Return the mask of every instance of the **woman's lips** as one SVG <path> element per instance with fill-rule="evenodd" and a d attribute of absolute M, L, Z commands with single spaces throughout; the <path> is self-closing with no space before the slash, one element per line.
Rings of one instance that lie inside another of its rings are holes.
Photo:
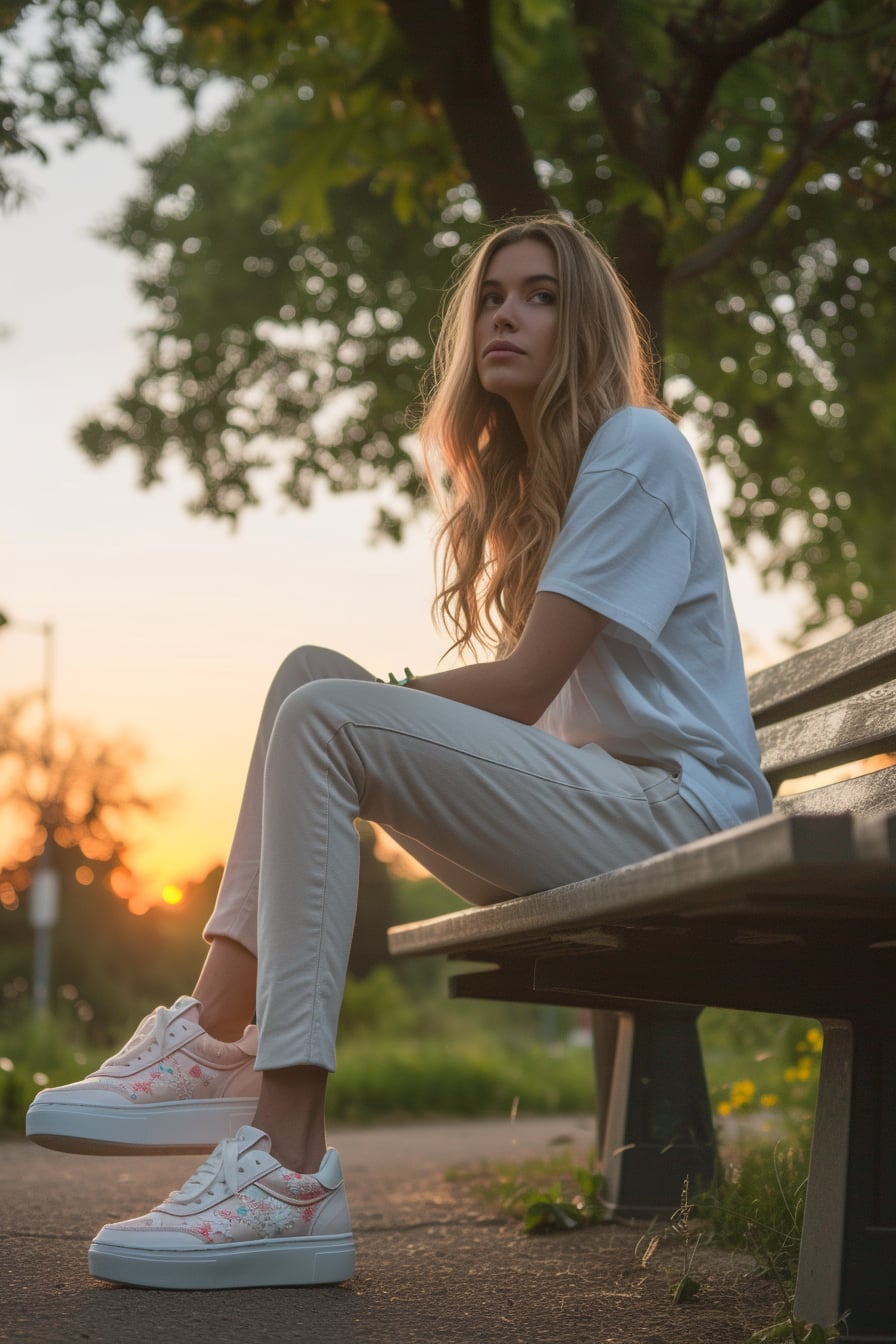
<path fill-rule="evenodd" d="M 490 343 L 486 346 L 483 352 L 483 358 L 493 355 L 520 355 L 525 354 L 523 350 L 511 342 L 503 340 L 498 340 Z"/>

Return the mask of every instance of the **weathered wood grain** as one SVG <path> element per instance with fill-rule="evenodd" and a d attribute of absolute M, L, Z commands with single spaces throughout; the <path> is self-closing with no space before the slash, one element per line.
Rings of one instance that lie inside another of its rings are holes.
<path fill-rule="evenodd" d="M 896 613 L 891 613 L 815 648 L 803 651 L 783 662 L 757 672 L 749 680 L 750 701 L 757 727 L 831 703 L 896 677 Z"/>
<path fill-rule="evenodd" d="M 841 701 L 759 729 L 758 734 L 764 772 L 773 786 L 782 778 L 795 777 L 896 749 L 896 681 L 889 681 Z"/>
<path fill-rule="evenodd" d="M 775 799 L 775 811 L 790 814 L 825 814 L 849 812 L 858 817 L 894 806 L 896 802 L 896 764 L 873 772 L 837 782 L 796 794 L 791 794 Z"/>
<path fill-rule="evenodd" d="M 756 899 L 773 897 L 783 912 L 788 895 L 801 909 L 808 900 L 819 902 L 825 890 L 832 895 L 842 890 L 845 874 L 861 865 L 853 845 L 851 817 L 773 815 L 656 856 L 643 862 L 550 891 L 530 894 L 491 906 L 473 908 L 389 929 L 389 948 L 394 955 L 481 949 L 494 944 L 511 944 L 538 930 L 560 931 L 581 926 L 600 926 L 661 915 L 755 908 Z"/>

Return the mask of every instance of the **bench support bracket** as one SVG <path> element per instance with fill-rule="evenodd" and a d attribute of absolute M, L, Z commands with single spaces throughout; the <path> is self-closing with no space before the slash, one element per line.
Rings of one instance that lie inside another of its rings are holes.
<path fill-rule="evenodd" d="M 716 1145 L 697 1028 L 698 1007 L 642 1004 L 635 1012 L 624 1012 L 620 1016 L 602 1162 L 604 1181 L 602 1198 L 615 1215 L 642 1218 L 671 1214 L 680 1206 L 685 1178 L 691 1195 L 712 1183 L 716 1162 Z"/>
<path fill-rule="evenodd" d="M 795 1302 L 796 1316 L 809 1322 L 831 1325 L 847 1310 L 848 1339 L 856 1344 L 896 1344 L 896 1315 L 891 1274 L 896 1258 L 896 1030 L 891 1023 L 876 1020 L 825 1022 L 825 1035 Z"/>

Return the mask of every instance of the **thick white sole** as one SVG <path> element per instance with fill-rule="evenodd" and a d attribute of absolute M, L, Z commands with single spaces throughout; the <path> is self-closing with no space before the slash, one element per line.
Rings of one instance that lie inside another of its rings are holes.
<path fill-rule="evenodd" d="M 243 1124 L 252 1124 L 257 1104 L 256 1098 L 225 1098 L 194 1101 L 150 1102 L 119 1107 L 35 1100 L 26 1114 L 26 1135 L 34 1142 L 44 1147 L 60 1151 L 99 1155 L 206 1153 L 221 1140 L 234 1135 Z"/>
<path fill-rule="evenodd" d="M 142 1287 L 175 1290 L 218 1290 L 232 1288 L 299 1286 L 342 1282 L 353 1275 L 355 1258 L 352 1233 L 284 1238 L 253 1243 L 200 1247 L 195 1250 L 150 1250 L 95 1241 L 90 1247 L 88 1259 L 89 1271 L 93 1276 L 108 1281 Z"/>

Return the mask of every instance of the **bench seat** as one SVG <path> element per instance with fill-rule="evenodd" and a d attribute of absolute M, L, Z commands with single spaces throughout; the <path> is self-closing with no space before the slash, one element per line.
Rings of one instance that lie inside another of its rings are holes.
<path fill-rule="evenodd" d="M 776 793 L 774 814 L 640 862 L 566 886 L 393 928 L 388 943 L 395 956 L 438 954 L 483 966 L 451 977 L 451 995 L 585 1006 L 594 1009 L 599 1143 L 608 1202 L 618 1213 L 652 1213 L 673 1204 L 684 1175 L 704 1181 L 712 1175 L 715 1143 L 695 1024 L 703 1005 L 817 1017 L 826 1027 L 796 1301 L 802 1319 L 831 1324 L 848 1310 L 850 1341 L 896 1344 L 896 1299 L 890 1283 L 896 1248 L 896 757 L 896 613 L 755 674 L 748 684 L 765 773 Z M 836 768 L 844 778 L 820 774 L 807 790 L 793 783 Z"/>

